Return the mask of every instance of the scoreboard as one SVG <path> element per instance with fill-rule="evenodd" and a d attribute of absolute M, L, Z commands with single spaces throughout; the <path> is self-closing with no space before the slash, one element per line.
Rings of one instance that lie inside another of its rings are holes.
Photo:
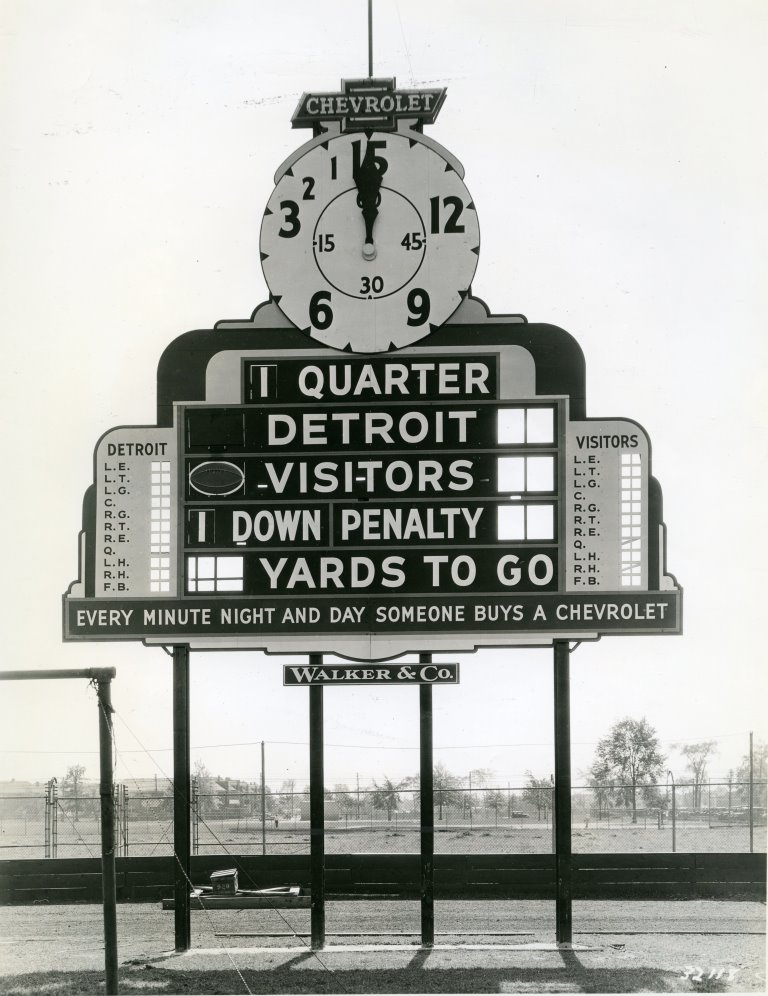
<path fill-rule="evenodd" d="M 382 355 L 354 355 L 311 343 L 297 331 L 230 323 L 177 339 L 160 362 L 158 426 L 113 428 L 96 445 L 94 484 L 86 497 L 81 545 L 81 575 L 63 599 L 66 639 L 142 639 L 149 643 L 186 642 L 197 648 L 251 647 L 275 652 L 326 651 L 372 660 L 420 650 L 467 650 L 481 646 L 546 644 L 557 638 L 587 639 L 610 633 L 668 633 L 680 630 L 680 591 L 665 572 L 660 490 L 650 474 L 650 444 L 641 426 L 626 419 L 587 419 L 584 415 L 583 362 L 573 340 L 562 329 L 474 316 L 471 325 L 453 321 L 429 337 L 429 343 Z"/>

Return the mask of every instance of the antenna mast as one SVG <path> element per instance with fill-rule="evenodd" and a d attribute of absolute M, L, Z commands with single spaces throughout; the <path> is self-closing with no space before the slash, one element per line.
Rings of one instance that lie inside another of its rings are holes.
<path fill-rule="evenodd" d="M 373 0 L 368 0 L 368 74 L 369 78 L 373 78 L 373 36 L 372 13 Z"/>

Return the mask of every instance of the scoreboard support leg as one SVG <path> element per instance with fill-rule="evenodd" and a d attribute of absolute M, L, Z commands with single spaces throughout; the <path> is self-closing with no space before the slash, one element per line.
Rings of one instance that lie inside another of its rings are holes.
<path fill-rule="evenodd" d="M 174 884 L 175 950 L 179 952 L 189 950 L 191 946 L 191 896 L 190 819 L 190 728 L 189 705 L 189 663 L 190 651 L 188 645 L 173 645 L 173 736 L 174 758 Z"/>
<path fill-rule="evenodd" d="M 569 670 L 570 648 L 568 641 L 556 640 L 554 644 L 554 701 L 555 723 L 555 779 L 554 802 L 556 891 L 556 943 L 566 945 L 572 944 L 572 862 L 570 708 L 570 681 Z"/>
<path fill-rule="evenodd" d="M 433 790 L 433 744 L 432 689 L 431 685 L 422 684 L 419 689 L 420 701 L 420 834 L 421 869 L 420 883 L 421 887 L 421 942 L 423 946 L 433 946 L 435 933 L 434 928 L 434 813 Z M 421 664 L 429 664 L 432 660 L 432 654 L 420 654 L 419 659 Z"/>
<path fill-rule="evenodd" d="M 324 741 L 323 718 L 323 686 L 310 686 L 309 691 L 309 728 L 310 776 L 310 856 L 311 878 L 311 949 L 323 949 L 325 942 L 324 794 Z M 320 668 L 322 664 L 322 654 L 309 654 L 310 666 Z"/>

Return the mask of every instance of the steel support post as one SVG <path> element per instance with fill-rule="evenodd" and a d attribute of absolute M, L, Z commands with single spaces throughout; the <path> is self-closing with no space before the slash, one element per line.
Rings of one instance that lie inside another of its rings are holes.
<path fill-rule="evenodd" d="M 324 747 L 323 712 L 323 686 L 310 686 L 309 691 L 309 741 L 310 763 L 310 854 L 311 876 L 311 946 L 313 950 L 323 948 L 325 943 L 325 890 L 324 815 Z M 309 654 L 310 667 L 320 668 L 322 664 L 322 654 Z"/>
<path fill-rule="evenodd" d="M 174 645 L 173 650 L 173 736 L 174 758 L 174 886 L 175 951 L 187 951 L 191 946 L 191 906 L 190 809 L 190 729 L 189 706 L 189 663 L 190 651 L 188 645 Z"/>
<path fill-rule="evenodd" d="M 112 709 L 111 698 L 111 678 L 96 680 L 99 711 L 100 783 L 102 890 L 105 955 L 106 995 L 111 996 L 118 993 L 118 958 L 116 908 L 115 825 L 114 814 Z"/>
<path fill-rule="evenodd" d="M 433 946 L 435 933 L 434 926 L 434 832 L 433 735 L 432 685 L 420 685 L 420 810 L 421 894 L 421 942 L 423 946 Z M 425 664 L 431 663 L 432 654 L 420 654 L 420 663 Z"/>
<path fill-rule="evenodd" d="M 568 641 L 556 640 L 554 644 L 554 701 L 555 723 L 555 803 L 553 816 L 555 824 L 556 910 L 556 943 L 561 944 L 572 944 L 572 857 L 571 834 L 571 774 L 569 645 Z"/>

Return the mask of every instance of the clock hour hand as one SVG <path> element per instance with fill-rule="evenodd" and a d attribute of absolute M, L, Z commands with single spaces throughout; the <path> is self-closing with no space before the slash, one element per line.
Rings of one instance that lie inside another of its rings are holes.
<path fill-rule="evenodd" d="M 368 143 L 362 160 L 353 172 L 353 179 L 358 190 L 357 203 L 361 209 L 365 226 L 365 239 L 362 251 L 363 257 L 368 260 L 376 258 L 376 250 L 373 238 L 373 227 L 378 214 L 378 208 L 381 202 L 380 190 L 382 178 L 375 162 L 375 151 L 371 143 Z"/>

